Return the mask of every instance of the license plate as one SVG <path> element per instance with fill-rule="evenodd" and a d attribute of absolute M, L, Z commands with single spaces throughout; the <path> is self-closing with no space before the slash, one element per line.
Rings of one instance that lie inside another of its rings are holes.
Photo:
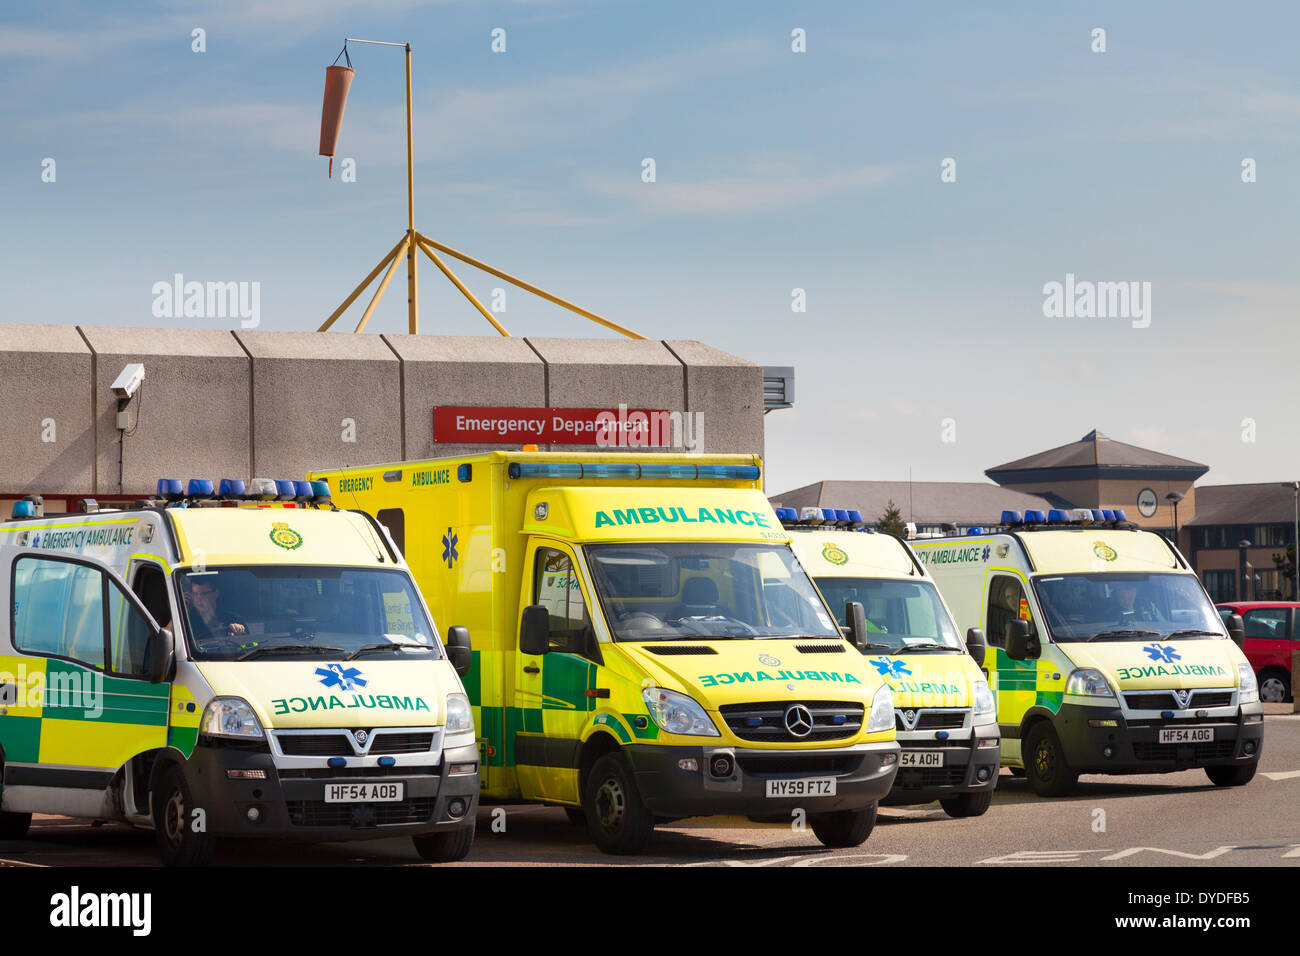
<path fill-rule="evenodd" d="M 832 777 L 826 778 L 806 778 L 789 780 L 769 779 L 766 783 L 766 794 L 768 798 L 779 797 L 783 798 L 792 797 L 813 797 L 836 796 L 836 779 Z"/>
<path fill-rule="evenodd" d="M 945 752 L 938 750 L 902 750 L 899 767 L 918 767 L 923 768 L 944 767 Z"/>
<path fill-rule="evenodd" d="M 1174 729 L 1160 729 L 1158 742 L 1162 744 L 1169 743 L 1179 744 L 1184 743 L 1193 743 L 1212 742 L 1214 738 L 1214 728 L 1176 728 Z"/>
<path fill-rule="evenodd" d="M 328 803 L 360 803 L 383 802 L 401 802 L 404 797 L 404 782 L 387 782 L 383 783 L 326 784 L 324 801 Z"/>

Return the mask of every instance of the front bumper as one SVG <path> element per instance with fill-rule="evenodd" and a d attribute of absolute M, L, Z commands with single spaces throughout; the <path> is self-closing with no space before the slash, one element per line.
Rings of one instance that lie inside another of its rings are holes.
<path fill-rule="evenodd" d="M 361 773 L 331 771 L 321 758 L 321 770 L 277 769 L 271 753 L 200 742 L 183 768 L 195 807 L 203 809 L 208 832 L 217 836 L 246 838 L 267 837 L 324 842 L 388 838 L 395 835 L 417 835 L 474 825 L 480 785 L 479 774 L 449 774 L 452 763 L 479 763 L 476 745 L 448 749 L 429 757 L 437 763 L 366 769 Z M 327 784 L 385 783 L 398 781 L 405 783 L 404 800 L 390 803 L 344 804 L 323 802 Z M 227 770 L 263 770 L 264 780 L 228 779 Z M 247 812 L 255 806 L 259 811 L 257 822 L 251 822 Z M 464 809 L 458 814 L 452 814 L 453 804 Z"/>
<path fill-rule="evenodd" d="M 768 750 L 721 747 L 679 747 L 636 743 L 625 748 L 643 801 L 654 815 L 671 818 L 725 814 L 753 815 L 779 813 L 799 808 L 811 813 L 864 808 L 880 801 L 890 790 L 897 770 L 900 748 L 895 741 L 813 750 Z M 767 781 L 834 777 L 836 792 L 834 796 L 767 796 Z M 721 779 L 709 773 L 713 758 L 730 754 L 734 772 Z M 678 761 L 695 759 L 698 770 L 683 770 Z"/>
<path fill-rule="evenodd" d="M 1120 708 L 1096 707 L 1068 703 L 1063 705 L 1053 723 L 1071 769 L 1081 773 L 1158 773 L 1205 767 L 1247 764 L 1257 762 L 1262 752 L 1263 736 L 1262 706 L 1258 703 L 1243 705 L 1235 714 L 1198 718 L 1180 714 L 1172 720 L 1124 713 Z M 1159 743 L 1159 733 L 1163 728 L 1213 728 L 1213 741 L 1190 744 Z M 1099 722 L 1113 722 L 1115 726 L 1098 726 Z"/>
<path fill-rule="evenodd" d="M 942 753 L 943 765 L 931 767 L 900 767 L 892 789 L 882 803 L 886 805 L 901 805 L 926 803 L 965 793 L 996 789 L 1000 763 L 1000 735 L 996 723 L 975 727 L 969 738 L 938 740 L 933 734 L 899 735 L 899 741 L 904 753 Z M 995 741 L 994 745 L 983 747 L 977 745 L 981 739 Z"/>

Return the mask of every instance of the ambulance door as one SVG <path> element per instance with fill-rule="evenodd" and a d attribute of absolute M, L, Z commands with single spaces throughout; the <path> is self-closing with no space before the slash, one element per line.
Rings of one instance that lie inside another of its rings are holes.
<path fill-rule="evenodd" d="M 516 704 L 519 725 L 514 728 L 514 755 L 522 796 L 579 804 L 577 761 L 582 731 L 595 706 L 595 698 L 586 692 L 595 687 L 598 658 L 589 609 L 592 605 L 571 549 L 553 541 L 533 541 L 528 545 L 522 605 L 545 606 L 549 619 L 548 651 L 544 654 L 517 653 Z"/>
<path fill-rule="evenodd" d="M 28 764 L 17 776 L 28 785 L 57 788 L 65 794 L 105 789 L 114 773 L 136 754 L 166 746 L 169 684 L 150 682 L 151 656 L 162 646 L 152 637 L 159 627 L 115 574 L 101 563 L 89 558 L 7 547 L 0 549 L 1 585 L 10 596 L 10 637 L 15 650 L 24 657 L 28 699 L 0 720 L 0 741 L 6 748 L 6 782 L 14 783 L 15 764 Z"/>
<path fill-rule="evenodd" d="M 998 721 L 1002 732 L 1002 756 L 1020 762 L 1019 727 L 1025 713 L 1036 703 L 1038 667 L 1036 660 L 1014 660 L 1008 656 L 1005 649 L 1012 622 L 1019 619 L 1028 621 L 1031 635 L 1038 635 L 1026 590 L 1026 582 L 1017 576 L 1007 573 L 994 573 L 989 580 L 986 605 L 985 631 L 989 654 L 986 659 L 989 683 L 997 704 Z"/>

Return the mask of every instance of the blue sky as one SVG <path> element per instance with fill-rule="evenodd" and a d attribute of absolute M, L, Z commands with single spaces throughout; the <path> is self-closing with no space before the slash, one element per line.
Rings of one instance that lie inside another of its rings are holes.
<path fill-rule="evenodd" d="M 882 3 L 358 2 L 41 3 L 0 13 L 0 209 L 0 268 L 7 321 L 152 326 L 152 283 L 171 278 L 261 282 L 262 329 L 314 329 L 406 228 L 401 51 L 353 46 L 357 71 L 337 155 L 357 160 L 357 182 L 330 181 L 316 146 L 323 72 L 348 36 L 411 42 L 415 52 L 417 228 L 656 338 L 697 338 L 758 363 L 797 367 L 797 407 L 766 417 L 770 492 L 828 478 L 980 480 L 985 468 L 1081 437 L 1095 426 L 1115 438 L 1210 464 L 1205 483 L 1284 480 L 1300 474 L 1300 389 L 1295 372 L 1300 264 L 1300 13 L 1293 3 Z M 1044 318 L 1042 286 L 1070 274 L 1086 280 L 1151 282 L 1151 326 L 1137 329 L 1125 318 Z M 422 330 L 486 335 L 485 323 L 423 263 Z M 503 321 L 516 335 L 607 334 L 551 306 L 511 293 Z M 405 331 L 402 273 L 368 329 Z M 460 270 L 482 298 L 500 282 Z M 506 29 L 507 53 L 491 52 L 491 30 Z M 642 158 L 655 158 L 657 182 L 641 182 Z M 957 182 L 939 181 L 944 158 L 956 159 Z M 792 29 L 806 30 L 807 53 L 791 52 Z M 791 313 L 792 289 L 806 290 L 807 312 Z M 1241 182 L 1243 158 L 1256 160 L 1257 182 Z M 193 28 L 206 30 L 206 53 L 191 52 Z M 43 158 L 56 160 L 57 181 L 41 182 Z M 1106 53 L 1091 52 L 1096 27 L 1106 30 Z M 950 417 L 957 441 L 941 440 Z"/>

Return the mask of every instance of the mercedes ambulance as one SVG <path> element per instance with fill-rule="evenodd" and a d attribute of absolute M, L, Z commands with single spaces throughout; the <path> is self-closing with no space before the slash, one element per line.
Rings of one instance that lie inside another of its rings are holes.
<path fill-rule="evenodd" d="M 965 645 L 930 576 L 904 542 L 894 535 L 869 531 L 858 512 L 838 509 L 803 508 L 801 515 L 789 508 L 776 508 L 777 516 L 791 533 L 793 550 L 843 625 L 847 625 L 846 609 L 856 603 L 864 608 L 867 662 L 885 679 L 894 695 L 895 725 L 901 748 L 900 769 L 885 804 L 920 804 L 938 800 L 945 812 L 954 817 L 980 816 L 989 809 L 1000 770 L 1000 739 L 993 695 L 980 667 L 986 650 L 982 633 L 972 631 Z"/>
<path fill-rule="evenodd" d="M 989 646 L 988 676 L 997 701 L 1003 764 L 1026 776 L 1036 793 L 1046 796 L 1068 795 L 1081 773 L 1161 773 L 1202 767 L 1216 786 L 1242 786 L 1254 777 L 1263 744 L 1263 721 L 1255 675 L 1195 575 L 1177 550 L 1162 536 L 1130 525 L 1122 511 L 1003 512 L 1000 525 L 942 539 L 913 542 L 912 547 L 937 584 L 960 626 L 984 628 Z"/>
<path fill-rule="evenodd" d="M 313 473 L 328 481 L 336 499 L 373 513 L 402 544 L 417 580 L 442 619 L 470 625 L 474 660 L 466 681 L 480 736 L 484 799 L 533 801 L 564 806 L 605 853 L 635 853 L 647 846 L 656 822 L 699 815 L 736 814 L 804 819 L 826 846 L 858 846 L 871 832 L 878 802 L 891 788 L 899 757 L 889 688 L 844 636 L 789 548 L 789 538 L 760 489 L 760 462 L 754 456 L 504 452 Z"/>
<path fill-rule="evenodd" d="M 0 526 L 0 586 L 10 603 L 0 634 L 0 839 L 22 838 L 35 812 L 153 827 L 163 860 L 170 865 L 204 865 L 221 837 L 270 837 L 329 841 L 411 836 L 422 858 L 437 861 L 460 859 L 471 846 L 478 789 L 478 757 L 469 703 L 452 660 L 468 665 L 468 636 L 457 632 L 444 644 L 400 554 L 373 518 L 333 508 L 323 483 L 256 481 L 251 496 L 240 481 L 224 481 L 215 496 L 210 481 L 161 481 L 158 497 L 130 510 L 101 509 L 89 499 L 77 515 L 41 515 L 33 501 L 16 502 L 14 519 Z"/>

